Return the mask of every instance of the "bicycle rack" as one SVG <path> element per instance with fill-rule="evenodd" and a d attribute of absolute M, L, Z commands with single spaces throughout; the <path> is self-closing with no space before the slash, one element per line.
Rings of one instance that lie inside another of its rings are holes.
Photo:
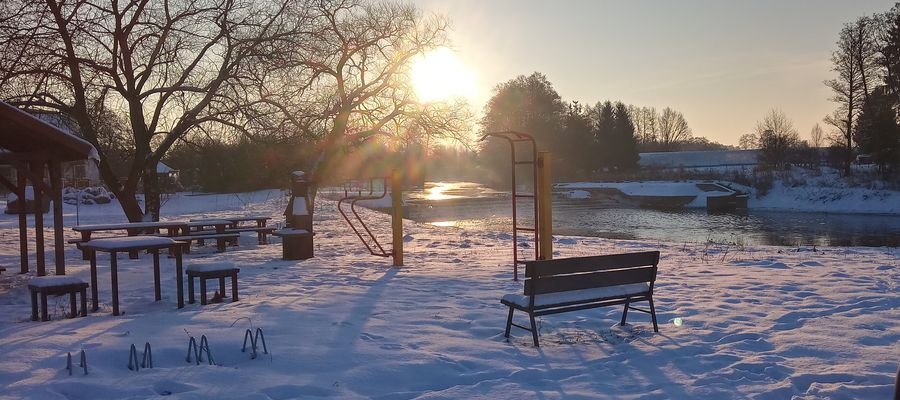
<path fill-rule="evenodd" d="M 387 252 L 374 235 L 358 213 L 355 206 L 358 201 L 365 200 L 376 200 L 385 198 L 387 194 L 388 179 L 381 178 L 383 183 L 382 187 L 382 191 L 380 195 L 374 195 L 373 180 L 369 180 L 369 195 L 362 195 L 361 188 L 356 195 L 350 195 L 347 190 L 347 186 L 345 184 L 345 197 L 341 198 L 338 202 L 337 208 L 341 215 L 370 253 L 370 254 L 381 257 L 389 257 L 393 256 L 393 250 Z M 353 223 L 350 218 L 341 206 L 349 200 L 350 210 L 357 221 L 362 228 L 362 233 Z M 364 238 L 363 233 L 370 239 L 372 244 Z"/>
<path fill-rule="evenodd" d="M 83 348 L 80 352 L 80 358 L 79 367 L 83 369 L 85 375 L 89 374 L 88 373 L 86 360 L 86 356 Z M 70 377 L 73 372 L 73 368 L 71 352 L 67 352 L 67 364 L 66 368 L 68 371 Z"/>
<path fill-rule="evenodd" d="M 203 360 L 203 352 L 206 352 L 209 365 L 215 365 L 213 358 L 210 352 L 207 339 L 205 335 L 202 335 L 198 346 L 196 339 L 192 336 L 190 337 L 189 344 L 188 352 L 187 353 L 186 362 L 190 363 L 192 362 L 191 357 L 192 351 L 193 349 L 193 354 L 196 361 L 196 365 L 199 365 Z"/>
<path fill-rule="evenodd" d="M 261 343 L 264 354 L 269 354 L 267 348 L 262 330 L 258 327 L 254 336 L 253 332 L 248 328 L 245 333 L 242 349 L 241 352 L 246 352 L 247 342 L 248 338 L 250 339 L 251 347 L 251 359 L 257 358 L 257 344 L 260 339 Z"/>

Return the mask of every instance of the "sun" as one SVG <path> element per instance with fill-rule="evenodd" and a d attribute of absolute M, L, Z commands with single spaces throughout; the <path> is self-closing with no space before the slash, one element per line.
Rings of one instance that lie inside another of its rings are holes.
<path fill-rule="evenodd" d="M 442 101 L 461 97 L 467 99 L 472 99 L 476 93 L 475 75 L 473 71 L 462 63 L 453 51 L 446 47 L 442 47 L 431 51 L 416 60 L 412 68 L 412 83 L 417 96 L 420 101 L 427 102 Z"/>

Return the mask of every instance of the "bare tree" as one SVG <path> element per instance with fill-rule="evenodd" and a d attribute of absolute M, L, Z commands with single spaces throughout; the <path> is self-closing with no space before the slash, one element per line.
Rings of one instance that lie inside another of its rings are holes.
<path fill-rule="evenodd" d="M 824 119 L 826 123 L 833 126 L 839 131 L 842 138 L 842 144 L 845 148 L 845 172 L 849 174 L 852 157 L 854 122 L 859 113 L 864 100 L 868 95 L 870 74 L 861 67 L 859 56 L 867 52 L 863 50 L 869 38 L 865 33 L 865 28 L 859 26 L 867 24 L 861 19 L 854 23 L 845 25 L 840 34 L 836 49 L 832 54 L 833 71 L 837 73 L 838 77 L 824 82 L 831 89 L 835 95 L 830 99 L 840 106 L 835 112 Z"/>
<path fill-rule="evenodd" d="M 297 58 L 297 75 L 306 77 L 300 89 L 308 100 L 298 107 L 303 111 L 290 113 L 316 117 L 308 121 L 297 121 L 298 125 L 311 125 L 324 132 L 318 157 L 311 172 L 315 182 L 325 182 L 337 165 L 343 141 L 352 133 L 378 131 L 395 135 L 412 126 L 414 120 L 419 126 L 428 126 L 430 135 L 458 135 L 453 120 L 460 115 L 458 109 L 445 115 L 448 119 L 437 122 L 437 107 L 425 107 L 418 102 L 410 85 L 410 69 L 414 58 L 428 51 L 447 44 L 445 19 L 437 16 L 423 17 L 413 5 L 394 3 L 368 3 L 361 0 L 340 0 L 336 1 L 317 1 L 308 9 L 321 24 L 308 48 L 290 53 Z M 312 197 L 316 192 L 316 183 L 311 190 Z"/>
<path fill-rule="evenodd" d="M 657 142 L 657 129 L 658 114 L 655 108 L 651 107 L 640 107 L 629 104 L 628 109 L 630 116 L 635 128 L 635 136 L 639 141 L 639 143 L 645 145 Z"/>
<path fill-rule="evenodd" d="M 739 143 L 738 147 L 743 150 L 747 150 L 754 149 L 758 148 L 759 138 L 757 134 L 753 133 L 746 133 L 748 134 L 741 135 L 739 139 Z"/>
<path fill-rule="evenodd" d="M 677 143 L 687 140 L 692 136 L 692 132 L 682 113 L 674 110 L 669 107 L 665 107 L 659 115 L 657 127 L 658 131 L 658 140 L 663 146 L 667 150 L 671 151 Z"/>
<path fill-rule="evenodd" d="M 101 152 L 100 172 L 105 183 L 117 196 L 129 220 L 158 219 L 160 205 L 156 166 L 170 148 L 191 133 L 226 131 L 251 134 L 253 128 L 271 122 L 273 118 L 255 106 L 267 104 L 260 97 L 260 84 L 268 83 L 260 73 L 284 62 L 281 56 L 302 43 L 296 39 L 311 32 L 308 24 L 314 20 L 306 14 L 307 2 L 290 0 L 251 1 L 247 0 L 202 1 L 98 0 L 6 0 L 0 10 L 0 41 L 5 49 L 0 55 L 0 94 L 15 105 L 58 111 L 77 121 L 81 134 Z M 105 113 L 117 115 L 127 124 L 127 139 L 133 152 L 123 182 L 107 160 L 100 121 L 94 117 Z M 141 181 L 146 204 L 143 209 L 135 196 Z"/>
<path fill-rule="evenodd" d="M 755 134 L 758 139 L 758 145 L 761 151 L 760 155 L 762 163 L 778 168 L 782 168 L 788 166 L 788 156 L 790 151 L 795 148 L 801 143 L 798 132 L 795 128 L 792 121 L 780 109 L 772 109 L 762 120 L 756 123 Z"/>
<path fill-rule="evenodd" d="M 810 132 L 810 143 L 813 148 L 820 148 L 824 143 L 824 132 L 822 128 L 818 122 L 813 127 Z"/>

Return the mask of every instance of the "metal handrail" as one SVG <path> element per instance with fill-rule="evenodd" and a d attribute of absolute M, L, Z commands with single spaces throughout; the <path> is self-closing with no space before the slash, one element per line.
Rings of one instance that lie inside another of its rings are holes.
<path fill-rule="evenodd" d="M 391 257 L 394 251 L 386 251 L 362 219 L 355 207 L 356 203 L 361 200 L 374 200 L 386 198 L 387 193 L 387 179 L 383 178 L 383 189 L 381 194 L 377 196 L 372 194 L 374 191 L 372 182 L 374 179 L 370 180 L 370 195 L 365 196 L 359 195 L 354 196 L 346 195 L 338 201 L 337 207 L 340 214 L 372 255 L 383 257 Z M 371 239 L 378 251 L 376 252 L 356 226 L 352 222 L 341 206 L 346 201 L 350 201 L 350 207 L 351 211 L 367 235 Z"/>

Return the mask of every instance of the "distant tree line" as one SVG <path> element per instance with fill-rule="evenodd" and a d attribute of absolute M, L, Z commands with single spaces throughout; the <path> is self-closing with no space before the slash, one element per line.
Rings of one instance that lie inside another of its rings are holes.
<path fill-rule="evenodd" d="M 601 101 L 591 105 L 585 105 L 576 101 L 566 102 L 561 98 L 545 75 L 536 72 L 528 76 L 522 75 L 496 86 L 493 95 L 486 105 L 481 124 L 482 133 L 510 130 L 525 132 L 534 136 L 539 148 L 554 153 L 554 174 L 563 178 L 590 178 L 595 172 L 610 171 L 629 171 L 638 168 L 638 153 L 644 151 L 671 151 L 720 149 L 728 147 L 700 138 L 693 138 L 691 129 L 682 113 L 668 107 L 659 112 L 654 108 L 629 105 L 619 101 Z M 508 144 L 490 140 L 481 147 L 479 154 L 480 163 L 489 171 L 508 171 Z M 494 176 L 494 180 L 504 180 L 506 175 Z"/>

